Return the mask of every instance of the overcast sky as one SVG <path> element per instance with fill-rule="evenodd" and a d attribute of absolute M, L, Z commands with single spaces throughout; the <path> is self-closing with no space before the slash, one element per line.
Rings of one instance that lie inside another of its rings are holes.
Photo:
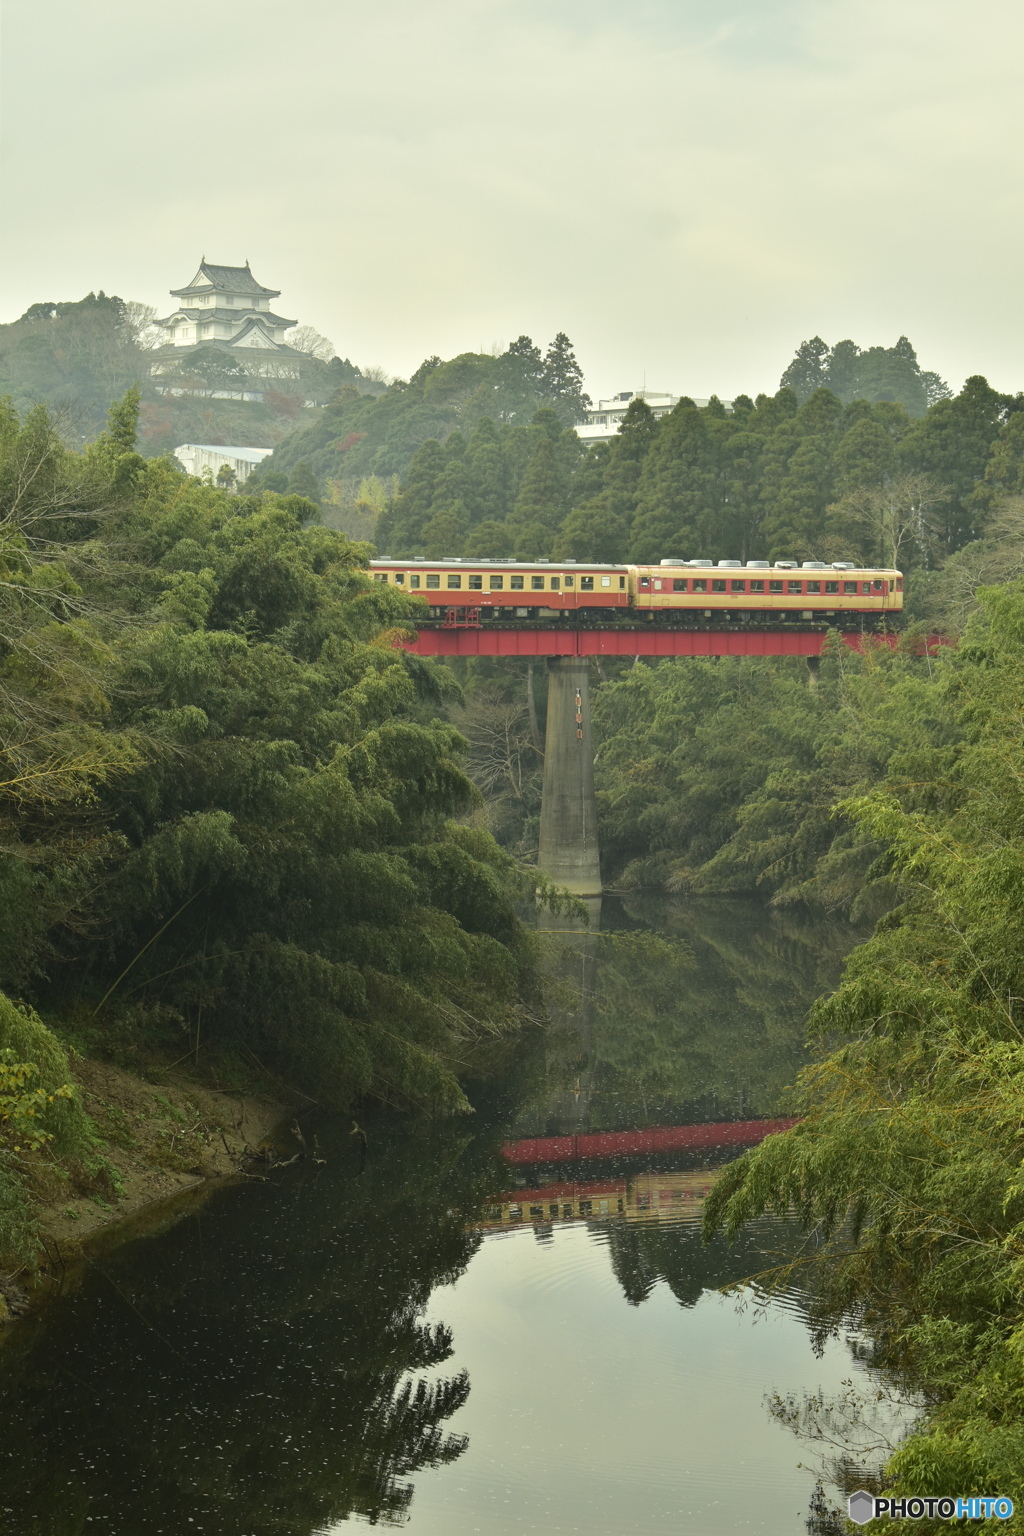
<path fill-rule="evenodd" d="M 278 311 L 326 332 L 342 355 L 405 377 L 427 355 L 489 349 L 526 331 L 543 345 L 560 329 L 570 333 L 594 396 L 641 385 L 703 396 L 773 388 L 798 342 L 811 335 L 889 345 L 906 332 L 923 362 L 956 384 L 979 371 L 1004 390 L 1024 389 L 1021 174 L 1023 8 L 1006 0 L 544 0 L 51 0 L 5 0 L 2 320 L 38 301 L 76 298 L 98 288 L 170 309 L 168 290 L 190 280 L 199 259 L 251 266 L 260 282 L 282 290 Z"/>

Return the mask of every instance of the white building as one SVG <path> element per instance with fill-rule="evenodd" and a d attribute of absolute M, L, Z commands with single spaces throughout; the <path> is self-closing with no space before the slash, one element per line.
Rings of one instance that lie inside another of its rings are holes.
<path fill-rule="evenodd" d="M 201 478 L 207 470 L 215 482 L 224 465 L 228 465 L 235 477 L 235 483 L 240 486 L 246 481 L 253 471 L 274 450 L 267 448 L 193 444 L 183 444 L 174 449 L 174 455 L 189 474 Z"/>
<path fill-rule="evenodd" d="M 641 389 L 622 393 L 608 399 L 599 400 L 575 426 L 575 431 L 582 442 L 590 444 L 609 440 L 615 436 L 630 404 L 635 399 L 644 399 L 656 419 L 666 415 L 677 405 L 681 397 L 672 394 Z M 707 407 L 709 399 L 694 399 L 694 404 L 700 408 Z M 732 401 L 725 401 L 725 410 L 731 410 Z"/>
<path fill-rule="evenodd" d="M 303 354 L 286 344 L 286 332 L 298 322 L 277 315 L 270 307 L 281 291 L 266 289 L 253 278 L 248 263 L 243 268 L 210 265 L 203 258 L 196 276 L 185 288 L 170 291 L 180 304 L 169 316 L 155 322 L 164 331 L 165 343 L 155 351 L 152 372 L 159 375 L 186 363 L 198 348 L 214 348 L 223 352 L 226 368 L 264 377 L 297 377 Z"/>

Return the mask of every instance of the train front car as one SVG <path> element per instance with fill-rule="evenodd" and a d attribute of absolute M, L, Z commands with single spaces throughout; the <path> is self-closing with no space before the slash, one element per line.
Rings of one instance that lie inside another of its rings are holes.
<path fill-rule="evenodd" d="M 882 628 L 903 608 L 903 575 L 891 568 L 860 568 L 845 562 L 822 562 L 714 561 L 701 559 L 682 562 L 666 560 L 657 566 L 631 566 L 629 584 L 635 610 L 649 622 L 694 628 L 742 623 L 762 623 L 857 629 Z"/>
<path fill-rule="evenodd" d="M 446 627 L 473 627 L 491 622 L 547 625 L 555 621 L 582 621 L 618 611 L 628 611 L 631 602 L 628 567 L 574 562 L 453 559 L 434 561 L 420 558 L 413 560 L 378 559 L 371 562 L 370 571 L 376 582 L 393 585 L 423 600 L 425 611 L 422 624 Z"/>

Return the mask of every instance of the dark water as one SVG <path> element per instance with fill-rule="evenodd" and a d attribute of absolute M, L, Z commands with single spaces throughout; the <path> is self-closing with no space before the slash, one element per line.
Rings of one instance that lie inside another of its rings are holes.
<path fill-rule="evenodd" d="M 326 1161 L 224 1191 L 173 1229 L 102 1258 L 40 1319 L 12 1331 L 0 1356 L 0 1522 L 5 1533 L 249 1536 L 314 1536 L 350 1522 L 405 1525 L 417 1536 L 575 1531 L 600 1536 L 657 1531 L 803 1533 L 815 1480 L 805 1448 L 768 1412 L 765 1394 L 837 1389 L 858 1372 L 843 1338 L 814 1351 L 801 1294 L 766 1302 L 750 1289 L 743 1307 L 717 1289 L 769 1267 L 798 1240 L 784 1225 L 762 1222 L 735 1248 L 699 1243 L 701 1193 L 733 1148 L 510 1166 L 500 1155 L 504 1141 L 550 1133 L 733 1121 L 778 1114 L 802 1054 L 802 1020 L 809 1002 L 835 980 L 850 929 L 775 917 L 735 903 L 697 909 L 664 901 L 605 904 L 600 935 L 553 934 L 562 974 L 587 996 L 576 1014 L 568 994 L 553 1032 L 521 1044 L 471 1088 L 477 1113 L 456 1122 L 369 1120 L 365 1159 L 345 1123 L 317 1125 Z"/>

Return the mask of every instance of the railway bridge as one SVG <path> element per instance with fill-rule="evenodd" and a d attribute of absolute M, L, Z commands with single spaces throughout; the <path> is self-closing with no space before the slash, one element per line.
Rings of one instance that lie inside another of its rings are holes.
<path fill-rule="evenodd" d="M 477 614 L 452 609 L 439 627 L 423 627 L 406 648 L 422 656 L 452 657 L 505 656 L 547 660 L 549 679 L 538 865 L 554 882 L 581 897 L 599 896 L 602 890 L 597 822 L 589 693 L 589 658 L 594 657 L 711 657 L 744 655 L 806 658 L 812 674 L 827 637 L 825 631 L 778 627 L 688 629 L 579 626 L 519 627 L 480 623 Z M 860 632 L 844 632 L 841 640 L 856 650 L 862 645 Z M 896 635 L 880 637 L 895 646 Z"/>

